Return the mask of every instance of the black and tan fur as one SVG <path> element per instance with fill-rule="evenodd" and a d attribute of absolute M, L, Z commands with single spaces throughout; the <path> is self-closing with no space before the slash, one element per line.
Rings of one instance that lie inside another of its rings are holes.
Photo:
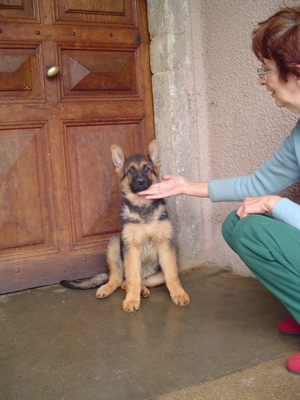
<path fill-rule="evenodd" d="M 108 245 L 107 260 L 109 275 L 101 274 L 89 279 L 85 279 L 71 282 L 63 280 L 61 285 L 75 289 L 87 289 L 100 286 L 96 293 L 96 298 L 103 299 L 107 297 L 120 287 L 126 291 L 126 296 L 123 302 L 123 310 L 129 312 L 140 309 L 140 297 L 149 297 L 150 293 L 148 288 L 165 283 L 175 304 L 182 306 L 189 304 L 189 297 L 182 287 L 179 279 L 173 240 L 173 230 L 168 215 L 164 199 L 154 200 L 148 200 L 136 193 L 146 189 L 158 181 L 158 175 L 160 167 L 160 151 L 157 141 L 153 139 L 148 148 L 149 158 L 140 154 L 134 154 L 126 160 L 122 148 L 116 145 L 111 146 L 113 163 L 120 178 L 123 197 L 123 202 L 121 210 L 121 216 L 123 227 L 120 237 L 113 237 Z"/>

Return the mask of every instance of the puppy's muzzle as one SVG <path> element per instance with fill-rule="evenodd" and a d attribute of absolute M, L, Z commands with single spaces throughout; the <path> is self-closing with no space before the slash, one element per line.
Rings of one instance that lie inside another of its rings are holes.
<path fill-rule="evenodd" d="M 132 192 L 136 193 L 147 189 L 150 187 L 152 182 L 146 177 L 137 177 L 132 183 L 131 188 Z"/>

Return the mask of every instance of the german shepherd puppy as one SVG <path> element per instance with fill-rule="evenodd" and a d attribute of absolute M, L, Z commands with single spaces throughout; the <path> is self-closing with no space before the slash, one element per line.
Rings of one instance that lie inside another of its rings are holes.
<path fill-rule="evenodd" d="M 126 160 L 122 148 L 116 145 L 111 145 L 112 158 L 116 171 L 120 178 L 123 197 L 123 203 L 121 209 L 121 216 L 123 228 L 120 236 L 112 238 L 108 246 L 107 259 L 109 274 L 99 274 L 92 278 L 73 281 L 62 281 L 61 285 L 74 289 L 88 289 L 101 286 L 96 293 L 96 298 L 105 299 L 120 287 L 126 291 L 126 296 L 123 302 L 123 311 L 130 312 L 140 309 L 140 297 L 147 298 L 150 294 L 148 287 L 153 287 L 165 283 L 170 293 L 172 300 L 176 305 L 184 306 L 190 303 L 189 297 L 182 287 L 178 275 L 175 252 L 173 244 L 173 231 L 164 200 L 149 200 L 137 193 L 146 189 L 158 181 L 158 175 L 160 167 L 160 150 L 157 141 L 153 139 L 148 148 L 149 157 L 139 154 L 134 154 Z"/>

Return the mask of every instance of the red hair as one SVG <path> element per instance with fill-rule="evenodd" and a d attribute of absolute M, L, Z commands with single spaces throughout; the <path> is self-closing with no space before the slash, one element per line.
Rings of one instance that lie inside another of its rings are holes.
<path fill-rule="evenodd" d="M 265 21 L 259 23 L 257 28 L 253 31 L 252 38 L 252 49 L 257 58 L 263 63 L 263 59 L 270 59 L 275 61 L 279 74 L 280 79 L 286 82 L 289 74 L 293 74 L 298 77 L 300 77 L 300 7 L 295 7 L 293 8 L 287 8 L 283 9 Z"/>

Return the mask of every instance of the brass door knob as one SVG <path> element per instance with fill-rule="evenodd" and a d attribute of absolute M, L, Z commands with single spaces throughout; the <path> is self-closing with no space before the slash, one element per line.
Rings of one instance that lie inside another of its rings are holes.
<path fill-rule="evenodd" d="M 57 75 L 60 69 L 59 66 L 52 66 L 48 68 L 47 72 L 47 76 L 49 77 L 53 77 Z"/>

